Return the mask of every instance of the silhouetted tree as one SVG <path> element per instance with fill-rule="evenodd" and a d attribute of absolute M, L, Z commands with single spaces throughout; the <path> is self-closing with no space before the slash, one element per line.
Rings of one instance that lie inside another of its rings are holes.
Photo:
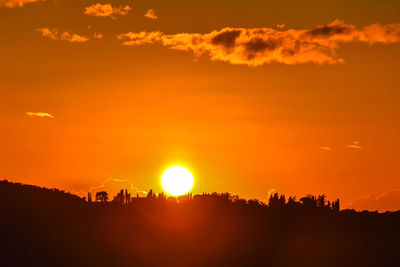
<path fill-rule="evenodd" d="M 121 204 L 125 203 L 124 202 L 124 192 L 121 188 L 121 191 L 114 197 L 113 202 L 119 202 Z"/>
<path fill-rule="evenodd" d="M 285 207 L 286 203 L 286 198 L 284 194 L 281 194 L 278 201 L 278 207 Z"/>
<path fill-rule="evenodd" d="M 300 202 L 301 200 L 303 206 L 306 208 L 312 208 L 317 207 L 317 202 L 316 197 L 311 195 L 307 195 L 307 196 L 300 199 Z"/>
<path fill-rule="evenodd" d="M 326 196 L 324 193 L 323 195 L 319 195 L 317 199 L 317 206 L 320 207 L 325 207 L 326 197 Z"/>
<path fill-rule="evenodd" d="M 340 210 L 340 208 L 339 199 L 335 200 L 337 201 L 332 202 L 332 210 L 334 213 L 338 213 Z"/>
<path fill-rule="evenodd" d="M 278 193 L 273 193 L 275 194 L 271 194 L 269 198 L 268 205 L 269 207 L 273 208 L 277 208 L 279 205 L 279 198 Z"/>
<path fill-rule="evenodd" d="M 154 193 L 152 189 L 150 189 L 147 195 L 147 198 L 150 199 L 156 199 L 157 197 L 155 193 Z"/>
<path fill-rule="evenodd" d="M 294 208 L 300 206 L 300 203 L 296 201 L 296 197 L 290 196 L 286 205 L 286 206 L 290 208 Z"/>
<path fill-rule="evenodd" d="M 268 203 L 268 206 L 274 208 L 282 208 L 286 206 L 286 196 L 283 194 L 282 193 L 279 197 L 278 193 L 275 193 L 270 195 Z"/>
<path fill-rule="evenodd" d="M 255 207 L 260 206 L 263 204 L 257 199 L 249 199 L 248 201 L 247 199 L 247 203 L 249 206 L 253 206 Z"/>
<path fill-rule="evenodd" d="M 131 201 L 131 193 L 128 193 L 127 188 L 125 191 L 125 203 L 130 203 Z"/>
<path fill-rule="evenodd" d="M 162 192 L 158 194 L 158 200 L 162 200 L 163 201 L 167 199 L 165 194 Z"/>
<path fill-rule="evenodd" d="M 96 202 L 107 202 L 108 200 L 108 193 L 105 191 L 100 191 L 102 192 L 97 192 L 96 195 Z"/>
<path fill-rule="evenodd" d="M 221 198 L 228 199 L 230 200 L 231 198 L 231 194 L 227 192 L 223 193 L 221 193 L 220 196 Z"/>
<path fill-rule="evenodd" d="M 233 195 L 232 197 L 231 195 L 231 201 L 234 203 L 244 205 L 248 202 L 245 199 L 241 198 L 237 195 Z"/>

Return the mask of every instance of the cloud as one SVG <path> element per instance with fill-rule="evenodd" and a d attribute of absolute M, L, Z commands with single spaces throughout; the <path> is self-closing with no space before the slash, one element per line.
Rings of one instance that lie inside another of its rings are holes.
<path fill-rule="evenodd" d="M 14 8 L 15 7 L 23 7 L 25 4 L 30 3 L 42 1 L 45 1 L 43 0 L 0 0 L 0 7 Z"/>
<path fill-rule="evenodd" d="M 129 5 L 124 6 L 114 7 L 113 8 L 111 4 L 102 4 L 98 3 L 87 7 L 85 7 L 84 14 L 91 16 L 100 17 L 109 17 L 116 20 L 116 16 L 123 16 L 127 15 L 127 14 L 131 8 Z"/>
<path fill-rule="evenodd" d="M 386 193 L 378 197 L 377 198 L 374 194 L 369 196 L 365 198 L 354 201 L 353 202 L 350 206 L 350 207 L 355 209 L 358 210 L 369 210 L 376 211 L 374 210 L 383 211 L 395 211 L 400 210 L 400 191 L 390 191 Z"/>
<path fill-rule="evenodd" d="M 92 193 L 94 197 L 97 192 L 104 191 L 108 192 L 110 200 L 119 193 L 121 189 L 125 190 L 125 189 L 133 195 L 131 196 L 136 196 L 136 194 L 143 195 L 147 195 L 147 191 L 141 190 L 134 186 L 133 185 L 129 180 L 115 179 L 107 179 L 99 186 L 90 188 L 88 191 Z"/>
<path fill-rule="evenodd" d="M 101 33 L 94 33 L 93 38 L 96 39 L 101 39 L 105 36 Z"/>
<path fill-rule="evenodd" d="M 281 29 L 285 28 L 285 24 L 283 23 L 281 24 L 277 24 L 277 26 L 276 24 L 277 28 Z"/>
<path fill-rule="evenodd" d="M 26 112 L 25 114 L 30 117 L 48 118 L 54 118 L 54 116 L 48 113 L 40 112 Z"/>
<path fill-rule="evenodd" d="M 331 147 L 323 146 L 319 148 L 322 150 L 329 151 L 333 150 L 332 149 Z"/>
<path fill-rule="evenodd" d="M 186 51 L 192 51 L 196 57 L 203 55 L 208 55 L 212 61 L 220 61 L 235 64 L 244 64 L 250 66 L 258 66 L 274 62 L 286 64 L 312 63 L 319 64 L 333 64 L 345 62 L 337 53 L 339 44 L 353 42 L 365 42 L 370 44 L 379 43 L 394 43 L 400 41 L 400 24 L 392 24 L 388 25 L 374 24 L 359 29 L 354 25 L 346 24 L 342 21 L 337 20 L 330 24 L 307 30 L 297 30 L 293 29 L 283 30 L 277 30 L 270 28 L 225 28 L 204 34 L 192 33 L 165 34 L 159 31 L 149 32 L 128 32 L 117 36 L 125 46 L 159 43 L 170 49 Z"/>
<path fill-rule="evenodd" d="M 157 19 L 158 17 L 159 16 L 155 15 L 155 13 L 153 9 L 149 9 L 145 15 L 145 17 L 152 19 Z"/>
<path fill-rule="evenodd" d="M 79 42 L 79 43 L 88 41 L 89 37 L 76 34 L 68 31 L 60 32 L 56 29 L 42 28 L 36 29 L 45 37 L 49 38 L 53 40 L 61 40 L 71 42 Z"/>
<path fill-rule="evenodd" d="M 347 145 L 347 148 L 355 149 L 359 149 L 359 150 L 363 148 L 364 147 L 361 147 L 359 142 L 357 141 L 353 141 L 352 144 Z"/>
<path fill-rule="evenodd" d="M 135 45 L 150 44 L 158 42 L 162 42 L 164 35 L 160 32 L 155 31 L 153 32 L 147 32 L 131 33 L 133 32 L 118 35 L 117 38 L 124 41 L 123 44 L 129 46 Z"/>

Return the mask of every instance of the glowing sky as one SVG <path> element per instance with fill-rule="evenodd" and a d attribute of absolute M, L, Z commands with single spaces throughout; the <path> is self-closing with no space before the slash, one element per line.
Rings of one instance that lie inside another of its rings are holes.
<path fill-rule="evenodd" d="M 273 191 L 296 195 L 327 193 L 329 198 L 340 197 L 345 206 L 361 209 L 400 209 L 400 167 L 398 157 L 400 149 L 400 2 L 396 0 L 274 1 L 249 0 L 245 1 L 206 0 L 202 1 L 68 1 L 0 0 L 1 59 L 0 70 L 0 178 L 9 180 L 61 188 L 74 192 L 87 191 L 113 179 L 122 181 L 140 192 L 151 189 L 161 192 L 160 176 L 168 166 L 181 165 L 190 169 L 195 177 L 194 193 L 218 191 L 263 200 Z"/>

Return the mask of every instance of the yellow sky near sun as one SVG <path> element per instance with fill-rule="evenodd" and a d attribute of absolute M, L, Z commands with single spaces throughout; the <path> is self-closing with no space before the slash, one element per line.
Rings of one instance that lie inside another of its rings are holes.
<path fill-rule="evenodd" d="M 119 1 L 96 6 L 97 2 L 66 1 L 19 2 L 3 1 L 0 10 L 0 28 L 6 41 L 0 43 L 2 53 L 0 97 L 0 148 L 0 177 L 47 186 L 55 186 L 74 191 L 86 191 L 101 184 L 108 179 L 129 180 L 137 189 L 161 191 L 159 180 L 163 170 L 172 165 L 188 166 L 196 178 L 195 192 L 226 191 L 246 197 L 264 199 L 271 188 L 289 194 L 325 193 L 332 198 L 340 197 L 346 203 L 400 189 L 397 152 L 400 147 L 399 134 L 399 67 L 400 58 L 398 2 L 387 0 L 384 5 L 360 4 L 356 1 L 307 1 L 303 4 L 296 1 L 275 2 L 249 1 L 245 3 L 221 1 L 204 1 L 200 3 L 183 3 L 179 1 Z M 124 41 L 139 41 L 145 44 L 125 46 Z M 153 10 L 153 19 L 149 19 L 149 10 Z M 356 5 L 358 13 L 352 13 Z"/>

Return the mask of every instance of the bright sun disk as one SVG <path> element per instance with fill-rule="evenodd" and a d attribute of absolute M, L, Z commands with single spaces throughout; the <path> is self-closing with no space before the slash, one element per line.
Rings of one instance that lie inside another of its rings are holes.
<path fill-rule="evenodd" d="M 179 166 L 174 166 L 167 169 L 163 174 L 161 178 L 161 182 L 162 186 L 166 192 L 172 195 L 177 196 L 185 194 L 189 192 L 193 186 L 194 181 L 193 177 L 191 173 L 187 168 Z"/>

